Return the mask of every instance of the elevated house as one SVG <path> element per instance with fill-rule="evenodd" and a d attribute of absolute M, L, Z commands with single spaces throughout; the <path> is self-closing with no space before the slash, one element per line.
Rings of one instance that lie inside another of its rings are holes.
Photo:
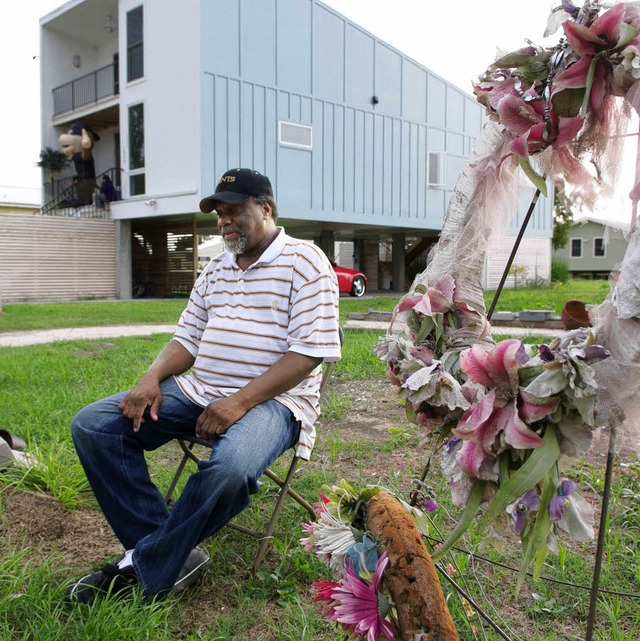
<path fill-rule="evenodd" d="M 483 111 L 473 98 L 317 0 L 184 0 L 178 3 L 167 0 L 72 0 L 41 19 L 42 145 L 56 147 L 60 134 L 81 122 L 100 134 L 93 151 L 97 175 L 110 174 L 121 196 L 108 213 L 115 225 L 116 294 L 127 299 L 133 290 L 156 296 L 186 294 L 198 271 L 197 236 L 216 234 L 215 217 L 199 213 L 198 201 L 213 192 L 217 179 L 228 167 L 251 166 L 272 178 L 280 212 L 280 220 L 290 234 L 315 241 L 332 257 L 336 246 L 351 248 L 351 263 L 368 275 L 370 289 L 404 290 L 424 264 L 426 252 L 437 239 L 452 189 L 483 123 Z M 537 260 L 543 277 L 550 267 L 551 204 L 542 200 L 522 248 Z M 487 265 L 487 285 L 495 284 L 500 267 Z M 73 170 L 68 168 L 60 186 L 69 190 Z M 505 242 L 503 251 L 492 252 L 489 261 L 510 251 L 511 242 Z M 53 203 L 46 213 L 57 213 Z"/>
<path fill-rule="evenodd" d="M 622 222 L 610 221 L 592 217 L 585 217 L 575 222 L 569 231 L 568 242 L 566 246 L 554 251 L 554 259 L 564 261 L 568 265 L 570 274 L 577 277 L 588 278 L 607 278 L 611 272 L 619 267 L 624 257 L 628 243 L 627 237 L 629 230 L 629 224 Z"/>

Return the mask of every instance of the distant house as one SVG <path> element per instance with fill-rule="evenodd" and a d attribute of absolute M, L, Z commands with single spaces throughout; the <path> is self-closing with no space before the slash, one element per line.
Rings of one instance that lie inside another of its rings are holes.
<path fill-rule="evenodd" d="M 0 185 L 0 213 L 25 212 L 30 213 L 34 213 L 40 209 L 40 190 L 32 188 L 26 187 L 4 186 Z"/>
<path fill-rule="evenodd" d="M 569 233 L 569 238 L 566 246 L 554 251 L 554 259 L 561 260 L 568 264 L 571 275 L 589 278 L 607 278 L 611 271 L 617 268 L 621 262 L 626 251 L 628 242 L 626 236 L 629 230 L 628 224 L 588 217 L 575 222 Z"/>

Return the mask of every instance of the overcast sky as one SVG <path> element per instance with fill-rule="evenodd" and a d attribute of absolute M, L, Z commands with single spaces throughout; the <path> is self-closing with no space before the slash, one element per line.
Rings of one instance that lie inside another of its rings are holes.
<path fill-rule="evenodd" d="M 452 83 L 471 93 L 471 83 L 495 58 L 499 51 L 510 51 L 525 45 L 527 38 L 537 44 L 548 45 L 557 42 L 557 35 L 545 41 L 542 37 L 551 8 L 560 4 L 560 0 L 533 0 L 527 3 L 514 0 L 323 0 L 328 5 Z M 3 153 L 0 159 L 0 186 L 39 187 L 41 178 L 36 165 L 41 147 L 40 136 L 39 61 L 39 18 L 64 4 L 59 0 L 28 0 L 18 3 L 5 1 L 0 3 L 0 76 L 4 88 L 1 102 L 0 137 Z"/>

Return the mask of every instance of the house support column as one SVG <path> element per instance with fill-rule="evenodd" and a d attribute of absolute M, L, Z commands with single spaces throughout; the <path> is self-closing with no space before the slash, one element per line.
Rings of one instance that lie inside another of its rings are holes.
<path fill-rule="evenodd" d="M 332 230 L 322 229 L 320 233 L 319 246 L 328 258 L 335 259 L 335 235 Z"/>
<path fill-rule="evenodd" d="M 363 252 L 360 257 L 360 270 L 366 275 L 368 282 L 368 289 L 372 291 L 379 290 L 379 239 L 364 239 Z"/>
<path fill-rule="evenodd" d="M 405 292 L 406 269 L 405 265 L 406 261 L 406 254 L 405 250 L 406 240 L 406 235 L 402 232 L 394 232 L 392 235 L 392 283 L 393 291 L 398 292 Z"/>
<path fill-rule="evenodd" d="M 118 299 L 127 300 L 132 299 L 132 228 L 131 221 L 127 220 L 119 220 L 115 222 L 116 268 L 116 295 Z"/>

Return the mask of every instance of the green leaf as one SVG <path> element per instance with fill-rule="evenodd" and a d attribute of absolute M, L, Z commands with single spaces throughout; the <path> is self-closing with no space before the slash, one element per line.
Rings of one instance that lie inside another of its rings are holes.
<path fill-rule="evenodd" d="M 432 556 L 432 560 L 435 562 L 442 558 L 469 528 L 470 524 L 478 509 L 485 491 L 486 481 L 476 480 L 473 485 L 466 504 L 465 509 L 461 517 L 453 531 L 447 539 L 441 546 Z"/>
<path fill-rule="evenodd" d="M 507 54 L 495 61 L 490 67 L 494 69 L 519 67 L 528 63 L 535 57 L 535 51 L 530 46 Z"/>
<path fill-rule="evenodd" d="M 588 109 L 589 101 L 593 84 L 595 73 L 596 66 L 599 59 L 599 56 L 594 56 L 591 61 L 588 71 L 586 79 L 585 90 L 582 103 L 579 114 L 584 120 Z"/>
<path fill-rule="evenodd" d="M 585 88 L 573 88 L 569 89 L 565 89 L 553 95 L 553 106 L 558 116 L 571 117 L 577 116 L 580 112 L 585 93 Z"/>
<path fill-rule="evenodd" d="M 619 38 L 615 48 L 620 48 L 627 45 L 631 40 L 633 40 L 640 31 L 636 28 L 625 22 L 621 22 L 619 26 Z"/>
<path fill-rule="evenodd" d="M 415 344 L 418 345 L 426 339 L 426 338 L 436 326 L 434 319 L 430 316 L 424 316 L 421 324 L 420 329 L 416 337 Z"/>
<path fill-rule="evenodd" d="M 381 488 L 378 486 L 369 486 L 363 490 L 358 497 L 359 501 L 367 502 L 374 496 L 381 492 Z"/>
<path fill-rule="evenodd" d="M 499 478 L 500 486 L 504 484 L 509 481 L 510 460 L 511 456 L 509 451 L 505 451 L 498 456 L 498 464 Z"/>
<path fill-rule="evenodd" d="M 505 510 L 508 505 L 521 497 L 543 479 L 549 470 L 557 461 L 560 451 L 555 426 L 549 422 L 543 439 L 545 443 L 532 451 L 529 457 L 505 484 L 501 485 L 492 501 L 478 523 L 478 531 L 482 530 L 490 524 Z"/>
<path fill-rule="evenodd" d="M 514 70 L 514 75 L 523 77 L 528 81 L 533 83 L 537 80 L 541 81 L 546 79 L 549 73 L 549 68 L 546 61 L 532 59 L 526 64 Z"/>
<path fill-rule="evenodd" d="M 523 537 L 523 557 L 520 567 L 515 590 L 516 595 L 520 592 L 528 568 L 533 561 L 534 564 L 533 577 L 535 581 L 539 580 L 547 553 L 547 541 L 551 524 L 549 513 L 549 504 L 555 493 L 556 489 L 553 472 L 546 475 L 534 523 L 526 537 Z"/>
<path fill-rule="evenodd" d="M 414 294 L 418 294 L 422 295 L 426 294 L 427 290 L 427 286 L 425 284 L 421 283 L 414 288 Z"/>
<path fill-rule="evenodd" d="M 418 424 L 417 416 L 417 412 L 414 410 L 413 406 L 409 401 L 405 401 L 405 411 L 407 419 L 414 424 Z"/>
<path fill-rule="evenodd" d="M 545 178 L 536 172 L 530 164 L 529 160 L 518 156 L 517 159 L 520 166 L 523 170 L 525 174 L 531 181 L 538 190 L 546 197 L 547 195 L 547 187 Z"/>

